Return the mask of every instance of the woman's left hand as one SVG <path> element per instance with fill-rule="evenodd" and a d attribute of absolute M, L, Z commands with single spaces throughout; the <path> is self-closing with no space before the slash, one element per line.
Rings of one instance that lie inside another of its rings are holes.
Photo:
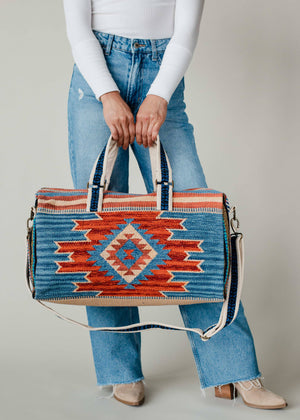
<path fill-rule="evenodd" d="M 167 108 L 168 102 L 163 98 L 157 95 L 148 94 L 145 98 L 139 108 L 138 112 L 136 116 L 136 140 L 138 144 L 142 145 L 143 143 L 144 147 L 152 146 L 156 139 L 159 132 L 160 128 L 165 120 L 167 113 Z"/>

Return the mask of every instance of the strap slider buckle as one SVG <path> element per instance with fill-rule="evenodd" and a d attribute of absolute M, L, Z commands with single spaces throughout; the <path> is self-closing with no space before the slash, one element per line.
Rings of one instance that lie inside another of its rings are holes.
<path fill-rule="evenodd" d="M 87 189 L 92 188 L 105 188 L 107 182 L 106 178 L 103 185 L 91 184 L 90 185 L 88 181 L 87 183 Z"/>
<path fill-rule="evenodd" d="M 158 181 L 156 178 L 155 182 L 156 186 L 158 184 L 168 185 L 172 185 L 173 189 L 174 187 L 174 180 L 170 181 L 172 182 L 168 181 Z"/>

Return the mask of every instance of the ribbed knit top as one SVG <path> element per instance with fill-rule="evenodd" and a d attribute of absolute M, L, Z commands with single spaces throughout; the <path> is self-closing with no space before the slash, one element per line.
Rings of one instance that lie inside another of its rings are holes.
<path fill-rule="evenodd" d="M 108 69 L 102 49 L 92 30 L 105 32 L 131 38 L 150 39 L 171 38 L 166 48 L 160 68 L 147 94 L 155 94 L 169 100 L 188 67 L 192 57 L 198 38 L 204 0 L 63 0 L 66 24 L 66 33 L 71 46 L 73 58 L 82 74 L 90 86 L 98 100 L 105 93 L 119 89 Z"/>

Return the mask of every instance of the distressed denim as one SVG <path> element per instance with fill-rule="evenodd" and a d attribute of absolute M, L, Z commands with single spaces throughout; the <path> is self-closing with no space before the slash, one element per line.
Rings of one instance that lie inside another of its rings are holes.
<path fill-rule="evenodd" d="M 207 341 L 202 341 L 198 335 L 190 331 L 186 332 L 192 348 L 200 383 L 201 389 L 233 382 L 253 379 L 260 376 L 253 339 L 241 301 L 238 314 L 233 323 Z M 102 48 L 108 68 L 117 84 L 122 97 L 130 107 L 136 122 L 136 115 L 160 67 L 164 53 L 170 38 L 156 39 L 134 39 L 93 30 L 94 34 Z M 68 108 L 69 159 L 74 188 L 81 189 L 86 187 L 94 161 L 110 137 L 110 131 L 103 117 L 103 105 L 97 99 L 75 63 L 73 69 L 69 91 Z M 167 115 L 159 133 L 160 139 L 169 158 L 173 173 L 174 189 L 178 191 L 188 188 L 207 187 L 206 181 L 196 148 L 193 125 L 189 121 L 185 108 L 184 93 L 185 82 L 183 77 L 177 86 L 168 104 Z M 144 379 L 141 363 L 141 332 L 133 333 L 117 333 L 97 331 L 89 331 L 97 381 L 97 385 L 112 385 L 118 383 L 129 383 Z M 121 326 L 140 322 L 138 307 L 106 307 L 86 306 L 88 322 L 92 326 Z M 218 321 L 223 302 L 178 305 L 185 326 L 205 329 Z M 109 190 L 129 193 L 128 167 L 129 159 L 129 148 L 124 150 L 120 147 L 111 177 Z M 130 146 L 137 160 L 148 193 L 153 191 L 149 150 L 135 141 Z"/>

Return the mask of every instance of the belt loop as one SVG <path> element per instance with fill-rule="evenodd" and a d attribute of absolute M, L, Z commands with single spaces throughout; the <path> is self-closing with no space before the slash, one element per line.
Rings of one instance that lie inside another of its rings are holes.
<path fill-rule="evenodd" d="M 152 51 L 152 60 L 155 61 L 157 60 L 157 50 L 156 41 L 155 39 L 151 39 Z"/>
<path fill-rule="evenodd" d="M 111 51 L 113 41 L 114 37 L 114 34 L 109 34 L 108 40 L 107 42 L 105 51 L 105 55 L 109 55 Z"/>

